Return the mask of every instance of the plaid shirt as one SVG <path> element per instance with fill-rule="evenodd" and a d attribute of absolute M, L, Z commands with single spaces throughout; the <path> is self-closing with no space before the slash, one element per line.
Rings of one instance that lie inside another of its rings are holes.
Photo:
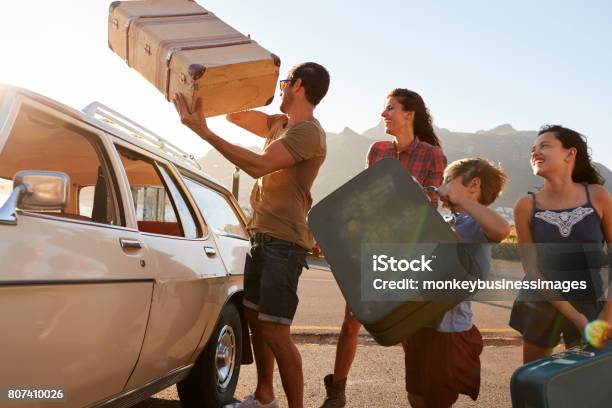
<path fill-rule="evenodd" d="M 444 170 L 447 164 L 447 160 L 441 148 L 419 140 L 416 137 L 413 142 L 405 149 L 398 153 L 396 149 L 394 141 L 379 141 L 372 144 L 368 152 L 366 161 L 367 167 L 384 158 L 394 158 L 400 160 L 401 163 L 422 186 L 434 186 L 439 187 L 442 183 Z M 428 195 L 433 206 L 437 209 L 438 203 L 438 195 L 430 192 Z"/>

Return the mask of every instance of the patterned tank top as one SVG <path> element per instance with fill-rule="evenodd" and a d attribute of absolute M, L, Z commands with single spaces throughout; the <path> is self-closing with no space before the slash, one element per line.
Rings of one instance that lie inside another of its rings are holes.
<path fill-rule="evenodd" d="M 569 297 L 573 300 L 594 300 L 603 298 L 603 283 L 601 273 L 604 253 L 603 248 L 604 236 L 601 219 L 592 204 L 588 185 L 584 183 L 588 203 L 574 208 L 559 210 L 541 209 L 537 207 L 535 193 L 529 192 L 533 200 L 533 209 L 530 224 L 530 228 L 534 242 L 538 244 L 537 248 L 539 269 L 546 278 L 552 280 L 585 280 L 587 284 L 587 291 L 573 292 Z"/>

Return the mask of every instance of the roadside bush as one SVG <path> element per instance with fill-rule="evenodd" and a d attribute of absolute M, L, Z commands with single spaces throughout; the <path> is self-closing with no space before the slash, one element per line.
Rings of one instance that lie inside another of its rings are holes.
<path fill-rule="evenodd" d="M 512 261 L 519 261 L 520 259 L 518 251 L 518 244 L 514 243 L 506 242 L 502 242 L 492 248 L 492 257 L 495 259 L 500 259 Z"/>
<path fill-rule="evenodd" d="M 512 226 L 511 232 L 507 238 L 503 241 L 497 245 L 493 247 L 492 252 L 492 257 L 495 259 L 499 259 L 513 261 L 520 261 L 520 256 L 518 250 L 518 246 L 515 227 Z M 604 245 L 604 254 L 603 264 L 608 266 L 609 260 L 607 246 L 608 245 Z"/>
<path fill-rule="evenodd" d="M 520 259 L 518 251 L 518 246 L 515 226 L 512 224 L 510 233 L 506 239 L 497 245 L 493 247 L 492 252 L 492 257 L 495 259 L 500 259 L 512 261 L 519 261 Z"/>

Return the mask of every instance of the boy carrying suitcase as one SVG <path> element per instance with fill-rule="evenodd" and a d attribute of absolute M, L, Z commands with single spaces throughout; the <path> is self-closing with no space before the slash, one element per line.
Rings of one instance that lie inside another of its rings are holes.
<path fill-rule="evenodd" d="M 475 401 L 478 397 L 480 385 L 480 356 L 483 346 L 481 334 L 472 321 L 472 313 L 469 301 L 463 301 L 447 312 L 435 326 L 421 329 L 402 343 L 405 352 L 406 386 L 409 401 L 412 407 L 451 407 L 461 393 L 468 395 Z M 443 184 L 437 191 L 445 207 L 453 210 L 452 218 L 449 222 L 464 242 L 500 242 L 510 233 L 510 226 L 504 218 L 488 207 L 500 194 L 507 178 L 503 171 L 486 160 L 478 158 L 469 158 L 453 162 L 445 169 Z M 485 253 L 488 258 L 484 264 L 490 264 L 491 249 L 489 245 Z"/>

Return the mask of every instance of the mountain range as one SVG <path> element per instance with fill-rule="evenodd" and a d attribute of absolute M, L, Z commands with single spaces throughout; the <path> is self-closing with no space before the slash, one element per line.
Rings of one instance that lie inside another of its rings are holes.
<path fill-rule="evenodd" d="M 501 210 L 505 208 L 508 216 L 509 210 L 520 196 L 542 185 L 542 179 L 533 175 L 529 161 L 530 149 L 538 131 L 518 131 L 508 124 L 504 124 L 489 130 L 481 130 L 474 133 L 455 132 L 442 128 L 435 128 L 449 163 L 455 160 L 468 157 L 483 157 L 501 165 L 509 177 L 507 185 L 502 195 L 492 206 Z M 346 127 L 339 133 L 327 133 L 327 157 L 312 188 L 313 202 L 317 202 L 340 186 L 365 168 L 365 156 L 371 144 L 378 140 L 391 140 L 391 136 L 385 135 L 383 121 L 360 134 Z M 213 149 L 199 160 L 205 172 L 219 180 L 230 188 L 234 166 Z M 248 199 L 254 180 L 242 171 L 240 177 L 239 203 L 244 207 L 248 207 Z M 606 181 L 606 187 L 610 189 L 612 178 L 612 172 L 602 164 L 594 163 Z M 256 147 L 249 147 L 256 152 L 261 150 Z"/>

